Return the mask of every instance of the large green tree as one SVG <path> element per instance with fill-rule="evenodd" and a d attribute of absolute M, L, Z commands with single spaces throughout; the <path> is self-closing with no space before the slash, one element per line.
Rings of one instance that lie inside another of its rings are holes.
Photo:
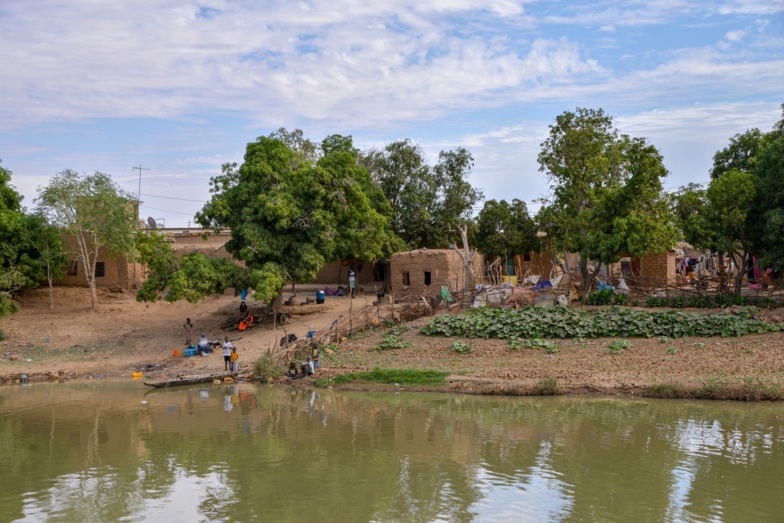
<path fill-rule="evenodd" d="M 780 272 L 784 271 L 784 104 L 782 104 L 782 118 L 774 125 L 774 129 L 763 136 L 753 169 L 757 189 L 749 213 L 751 227 L 750 236 L 753 252 L 760 256 L 759 264 L 764 268 L 771 267 Z"/>
<path fill-rule="evenodd" d="M 368 172 L 358 163 L 358 151 L 354 148 L 351 137 L 332 135 L 322 141 L 317 160 L 310 161 L 273 134 L 248 144 L 242 165 L 224 165 L 222 174 L 211 180 L 213 197 L 197 215 L 197 220 L 203 227 L 231 229 L 231 237 L 225 248 L 247 267 L 249 285 L 254 289 L 256 298 L 269 302 L 275 299 L 288 281 L 310 282 L 327 262 L 343 258 L 356 258 L 369 261 L 387 256 L 399 248 L 399 241 L 390 226 L 387 217 L 391 211 L 381 191 L 372 182 Z"/>
<path fill-rule="evenodd" d="M 613 124 L 613 119 L 602 110 L 579 108 L 573 112 L 568 111 L 558 116 L 542 146 L 538 159 L 541 171 L 546 173 L 550 182 L 551 196 L 539 212 L 540 226 L 547 232 L 554 245 L 580 254 L 581 295 L 586 296 L 602 264 L 616 263 L 623 256 L 637 257 L 650 253 L 663 252 L 673 246 L 676 234 L 668 203 L 663 191 L 662 181 L 668 174 L 658 150 L 642 138 L 634 138 L 618 133 Z M 589 259 L 595 262 L 593 271 L 589 271 Z"/>
<path fill-rule="evenodd" d="M 490 200 L 486 201 L 476 220 L 476 226 L 472 235 L 472 243 L 479 251 L 488 256 L 493 257 L 528 253 L 539 248 L 539 240 L 536 235 L 537 227 L 534 219 L 530 216 L 525 202 L 513 198 L 511 204 L 505 200 Z"/>
<path fill-rule="evenodd" d="M 467 178 L 473 165 L 473 156 L 463 147 L 452 151 L 442 151 L 436 164 L 432 166 L 428 164 L 420 146 L 407 139 L 390 143 L 382 150 L 370 151 L 363 156 L 362 161 L 391 204 L 390 220 L 395 231 L 404 241 L 409 248 L 444 248 L 460 240 L 459 228 L 467 225 L 471 222 L 474 206 L 483 199 L 482 191 L 472 187 Z"/>
<path fill-rule="evenodd" d="M 764 135 L 759 129 L 754 128 L 732 137 L 728 146 L 716 152 L 713 158 L 713 165 L 710 172 L 711 179 L 718 178 L 731 169 L 735 169 L 746 172 L 753 172 L 757 163 L 757 158 L 762 147 Z"/>
<path fill-rule="evenodd" d="M 751 229 L 748 223 L 749 215 L 756 191 L 756 178 L 754 174 L 731 168 L 712 180 L 706 190 L 695 184 L 690 184 L 675 195 L 675 210 L 685 240 L 698 249 L 728 254 L 737 269 L 734 285 L 734 294 L 740 293 L 743 276 L 744 259 L 751 246 Z"/>
<path fill-rule="evenodd" d="M 0 313 L 17 309 L 10 301 L 20 289 L 37 287 L 44 281 L 49 280 L 51 290 L 51 279 L 62 273 L 65 261 L 62 250 L 62 244 L 55 230 L 41 216 L 27 213 L 21 204 L 22 196 L 10 184 L 11 172 L 0 165 L 0 302 Z"/>
<path fill-rule="evenodd" d="M 136 225 L 135 199 L 130 198 L 105 174 L 97 172 L 91 175 L 80 174 L 72 170 L 64 170 L 53 178 L 46 187 L 39 189 L 38 203 L 39 211 L 66 236 L 66 245 L 74 245 L 69 252 L 84 269 L 85 279 L 90 289 L 92 309 L 97 310 L 97 294 L 95 276 L 96 263 L 101 250 L 105 248 L 109 258 L 116 258 L 123 255 L 129 258 L 134 254 L 134 233 Z"/>
<path fill-rule="evenodd" d="M 227 258 L 210 258 L 201 253 L 190 253 L 180 258 L 175 255 L 167 238 L 153 230 L 138 230 L 136 236 L 136 246 L 139 262 L 145 266 L 148 275 L 137 294 L 137 301 L 155 301 L 160 298 L 172 302 L 184 299 L 190 302 L 196 302 L 209 295 L 222 293 L 228 288 L 247 288 L 247 271 Z"/>

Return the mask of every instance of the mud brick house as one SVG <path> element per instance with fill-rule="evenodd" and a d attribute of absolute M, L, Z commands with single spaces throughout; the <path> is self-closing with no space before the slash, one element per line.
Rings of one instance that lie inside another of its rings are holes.
<path fill-rule="evenodd" d="M 170 243 L 175 254 L 180 257 L 193 252 L 201 252 L 210 257 L 218 257 L 231 258 L 230 254 L 225 250 L 225 244 L 231 236 L 227 230 L 217 232 L 200 229 L 173 229 L 159 228 L 154 232 L 165 236 Z M 119 256 L 113 259 L 109 257 L 106 248 L 101 248 L 96 261 L 96 286 L 100 288 L 107 288 L 112 290 L 125 291 L 137 290 L 146 277 L 145 269 L 142 265 L 128 260 L 127 256 Z M 84 268 L 82 262 L 73 259 L 69 270 L 58 280 L 53 283 L 60 286 L 87 286 Z M 66 252 L 76 252 L 77 248 L 74 239 L 65 238 Z"/>
<path fill-rule="evenodd" d="M 465 270 L 459 255 L 452 249 L 421 249 L 396 253 L 390 257 L 390 276 L 391 290 L 396 298 L 402 298 L 408 296 L 433 295 L 440 293 L 441 287 L 446 286 L 453 291 L 463 290 L 465 286 Z M 477 253 L 474 257 L 473 265 L 477 283 L 481 283 L 484 272 L 484 264 L 483 257 Z"/>
<path fill-rule="evenodd" d="M 663 286 L 674 282 L 676 278 L 676 253 L 674 249 L 660 254 L 649 254 L 640 258 L 631 260 L 630 264 L 631 274 L 630 281 L 626 282 L 631 285 L 638 284 L 645 286 L 655 285 L 659 285 Z"/>

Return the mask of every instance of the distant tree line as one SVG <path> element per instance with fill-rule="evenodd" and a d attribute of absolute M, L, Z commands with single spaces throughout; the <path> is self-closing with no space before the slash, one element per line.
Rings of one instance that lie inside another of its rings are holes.
<path fill-rule="evenodd" d="M 402 249 L 445 248 L 459 241 L 461 228 L 468 231 L 471 244 L 486 255 L 499 257 L 539 250 L 544 244 L 553 251 L 579 253 L 583 296 L 603 265 L 670 249 L 680 239 L 735 260 L 740 268 L 745 254 L 756 253 L 762 266 L 784 270 L 784 117 L 767 133 L 754 129 L 732 137 L 728 146 L 715 154 L 709 186 L 690 185 L 672 196 L 662 189 L 667 174 L 660 151 L 645 139 L 622 134 L 603 110 L 579 108 L 557 116 L 537 156 L 540 171 L 549 179 L 550 193 L 534 217 L 522 200 L 489 200 L 475 213 L 484 195 L 468 181 L 475 160 L 465 148 L 440 152 L 434 165 L 429 164 L 420 146 L 405 138 L 377 150 L 359 151 L 350 136 L 332 135 L 317 143 L 305 137 L 303 131 L 281 129 L 247 144 L 242 164 L 228 163 L 210 182 L 212 197 L 195 216 L 201 227 L 232 231 L 225 249 L 241 264 L 196 253 L 177 258 L 161 235 L 136 230 L 131 199 L 104 174 L 82 175 L 65 169 L 40 191 L 34 213 L 21 207 L 22 197 L 10 183 L 12 173 L 0 166 L 0 314 L 14 311 L 16 293 L 59 277 L 74 258 L 83 261 L 95 308 L 95 265 L 98 248 L 139 260 L 147 266 L 148 276 L 137 296 L 138 300 L 197 300 L 229 288 L 253 288 L 256 299 L 275 301 L 287 281 L 311 281 L 325 264 L 336 259 L 379 261 Z M 66 253 L 62 233 L 76 240 L 76 246 Z"/>

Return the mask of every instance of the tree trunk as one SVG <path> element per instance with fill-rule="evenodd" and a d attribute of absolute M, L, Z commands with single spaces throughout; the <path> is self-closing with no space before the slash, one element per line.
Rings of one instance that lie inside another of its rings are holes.
<path fill-rule="evenodd" d="M 463 246 L 462 251 L 453 244 L 452 243 L 451 248 L 456 251 L 463 264 L 465 272 L 465 289 L 470 291 L 474 289 L 475 277 L 473 266 L 473 257 L 477 251 L 470 249 L 467 237 L 467 227 L 461 226 L 463 227 L 458 227 L 461 237 Z"/>
<path fill-rule="evenodd" d="M 735 278 L 733 296 L 740 296 L 742 288 L 742 284 L 743 278 L 747 271 L 745 261 L 745 257 L 738 252 L 733 252 L 732 257 L 738 269 Z"/>
<path fill-rule="evenodd" d="M 47 278 L 49 289 L 49 311 L 53 310 L 53 280 L 52 276 L 51 269 L 47 262 Z"/>
<path fill-rule="evenodd" d="M 91 297 L 91 303 L 93 312 L 97 312 L 97 294 L 96 283 L 94 278 L 88 278 L 88 284 L 90 289 Z"/>

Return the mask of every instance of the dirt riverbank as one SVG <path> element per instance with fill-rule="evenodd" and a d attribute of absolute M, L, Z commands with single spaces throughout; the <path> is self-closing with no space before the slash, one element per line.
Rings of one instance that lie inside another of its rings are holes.
<path fill-rule="evenodd" d="M 322 357 L 320 377 L 323 381 L 342 373 L 382 368 L 434 369 L 449 372 L 448 385 L 441 388 L 457 392 L 495 394 L 565 393 L 638 394 L 669 396 L 725 397 L 768 399 L 773 391 L 784 391 L 784 332 L 735 338 L 631 339 L 631 347 L 621 354 L 610 354 L 609 339 L 553 340 L 558 353 L 549 353 L 543 349 L 510 349 L 506 340 L 461 340 L 471 345 L 472 352 L 463 354 L 453 351 L 454 338 L 425 337 L 417 332 L 430 318 L 421 318 L 409 323 L 411 329 L 399 335 L 401 348 L 376 350 L 387 329 L 381 327 L 354 335 Z M 273 330 L 272 324 L 262 324 L 242 333 L 221 328 L 227 319 L 238 316 L 239 297 L 215 296 L 199 303 L 137 303 L 132 294 L 101 293 L 99 312 L 91 312 L 87 289 L 56 289 L 55 309 L 49 310 L 46 290 L 31 291 L 22 296 L 22 312 L 0 320 L 6 339 L 0 342 L 0 380 L 11 384 L 23 373 L 32 381 L 55 379 L 131 378 L 131 372 L 142 370 L 147 378 L 224 370 L 222 358 L 218 353 L 208 357 L 174 357 L 171 351 L 184 349 L 185 317 L 191 317 L 195 341 L 203 330 L 212 340 L 229 335 L 239 349 L 241 366 L 250 369 L 257 358 L 278 344 L 281 337 L 291 332 L 302 338 L 309 330 L 326 331 L 339 316 L 349 316 L 349 298 L 329 296 L 324 304 L 298 305 L 313 293 L 298 293 L 294 305 L 286 308 L 290 322 Z M 354 299 L 351 313 L 359 318 L 364 307 L 372 309 L 371 296 Z M 732 396 L 710 395 L 716 391 L 735 391 Z M 769 313 L 778 321 L 781 310 Z M 369 385 L 360 385 L 353 388 L 375 388 Z"/>

